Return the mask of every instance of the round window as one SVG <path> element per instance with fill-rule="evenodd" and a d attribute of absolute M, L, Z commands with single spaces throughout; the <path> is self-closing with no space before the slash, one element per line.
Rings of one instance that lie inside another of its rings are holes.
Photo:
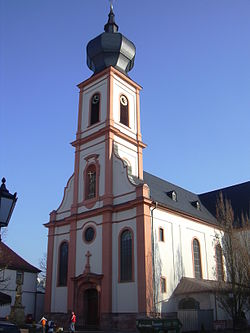
<path fill-rule="evenodd" d="M 84 233 L 84 237 L 86 242 L 90 242 L 94 239 L 95 233 L 95 231 L 93 227 L 90 227 L 86 228 L 86 229 Z"/>

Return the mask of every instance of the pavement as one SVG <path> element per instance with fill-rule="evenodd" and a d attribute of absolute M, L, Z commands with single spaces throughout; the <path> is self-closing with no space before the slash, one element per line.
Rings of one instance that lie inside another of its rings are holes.
<path fill-rule="evenodd" d="M 134 332 L 128 331 L 130 332 L 121 331 L 123 332 L 117 331 L 90 331 L 85 330 L 81 331 L 75 331 L 75 333 L 139 333 L 135 331 Z M 70 333 L 70 331 L 63 331 L 63 333 Z"/>

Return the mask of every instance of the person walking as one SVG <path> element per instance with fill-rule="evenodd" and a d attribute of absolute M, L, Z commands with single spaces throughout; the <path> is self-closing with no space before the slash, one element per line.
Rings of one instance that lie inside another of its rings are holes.
<path fill-rule="evenodd" d="M 76 317 L 75 313 L 72 311 L 70 322 L 70 330 L 71 332 L 75 332 L 75 329 Z"/>
<path fill-rule="evenodd" d="M 45 333 L 46 331 L 46 327 L 47 319 L 43 316 L 39 322 L 41 322 L 42 328 L 42 332 Z"/>
<path fill-rule="evenodd" d="M 49 319 L 48 326 L 48 333 L 53 333 L 54 332 L 54 328 L 55 326 L 54 321 L 50 320 Z"/>

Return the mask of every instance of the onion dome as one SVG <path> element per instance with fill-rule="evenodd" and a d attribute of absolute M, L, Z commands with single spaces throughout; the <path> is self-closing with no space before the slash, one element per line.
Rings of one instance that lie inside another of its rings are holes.
<path fill-rule="evenodd" d="M 108 21 L 104 27 L 104 32 L 95 38 L 90 41 L 87 46 L 87 65 L 95 74 L 101 71 L 110 66 L 112 66 L 121 72 L 127 75 L 128 72 L 133 68 L 136 50 L 135 45 L 124 36 L 118 32 L 118 26 L 115 22 L 115 15 L 111 4 Z"/>

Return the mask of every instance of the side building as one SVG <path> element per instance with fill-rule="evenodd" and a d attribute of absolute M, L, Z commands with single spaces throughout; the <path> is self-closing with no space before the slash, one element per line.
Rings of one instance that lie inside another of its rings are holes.
<path fill-rule="evenodd" d="M 30 264 L 22 258 L 5 244 L 1 240 L 0 245 L 0 292 L 4 294 L 4 300 L 3 304 L 0 308 L 0 317 L 3 318 L 9 317 L 11 312 L 11 308 L 15 303 L 18 282 L 21 286 L 22 305 L 24 306 L 24 312 L 26 316 L 31 315 L 33 319 L 38 319 L 41 314 L 41 311 L 43 311 L 43 302 L 44 294 L 40 294 L 37 290 L 37 276 L 40 270 Z"/>

